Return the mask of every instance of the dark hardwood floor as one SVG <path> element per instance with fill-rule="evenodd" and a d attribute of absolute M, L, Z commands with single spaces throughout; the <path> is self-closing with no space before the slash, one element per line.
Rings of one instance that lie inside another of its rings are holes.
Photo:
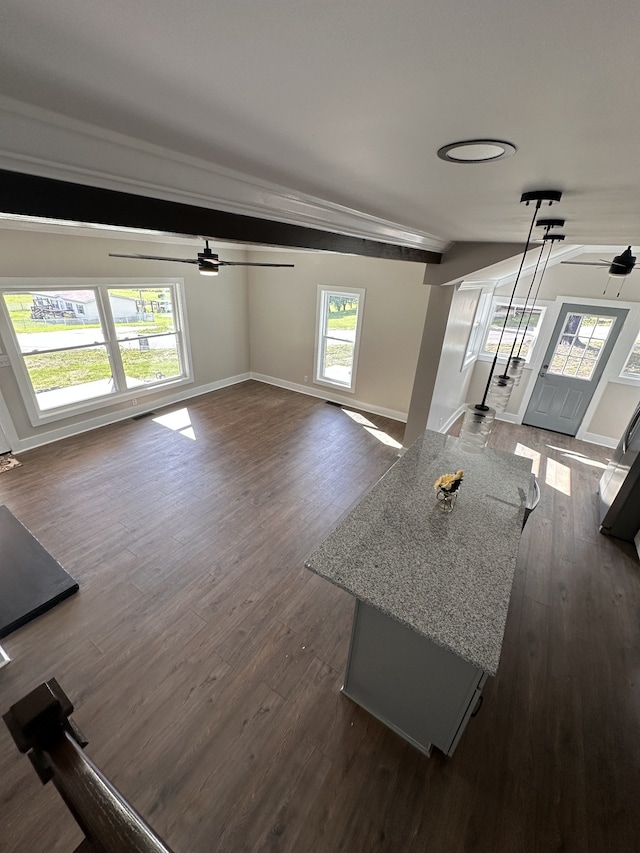
<path fill-rule="evenodd" d="M 482 711 L 469 725 L 452 760 L 436 752 L 427 759 L 340 694 L 352 612 L 351 597 L 303 569 L 304 558 L 397 458 L 397 450 L 378 439 L 402 439 L 403 424 L 366 415 L 380 430 L 369 430 L 333 405 L 251 381 L 189 402 L 182 433 L 149 419 L 125 422 L 20 455 L 23 467 L 0 475 L 0 499 L 81 584 L 80 593 L 2 641 L 13 661 L 0 671 L 0 712 L 46 678 L 56 677 L 76 706 L 74 718 L 89 739 L 88 754 L 178 853 L 249 851 L 437 853 L 630 853 L 640 848 L 640 565 L 633 546 L 603 537 L 597 530 L 597 482 L 609 451 L 548 432 L 498 423 L 490 439 L 493 447 L 530 454 L 539 464 L 542 498 L 523 534 L 499 674 L 487 683 Z M 70 852 L 80 842 L 80 834 L 51 784 L 43 787 L 0 725 L 0 849 L 6 853 Z"/>

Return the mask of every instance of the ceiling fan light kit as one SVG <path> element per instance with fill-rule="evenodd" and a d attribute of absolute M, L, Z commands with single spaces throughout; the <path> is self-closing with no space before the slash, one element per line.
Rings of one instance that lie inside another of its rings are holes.
<path fill-rule="evenodd" d="M 616 298 L 620 296 L 625 278 L 634 270 L 636 262 L 636 256 L 632 255 L 632 248 L 630 245 L 621 254 L 616 256 L 610 261 L 603 259 L 597 262 L 585 261 L 562 261 L 561 263 L 569 265 L 578 265 L 602 267 L 608 266 L 608 278 L 603 293 L 605 296 L 609 285 L 610 278 L 617 278 L 621 279 Z"/>
<path fill-rule="evenodd" d="M 619 255 L 614 257 L 609 270 L 609 275 L 620 277 L 624 277 L 629 274 L 634 268 L 636 261 L 636 256 L 631 255 L 631 246 L 629 246 L 624 252 Z"/>
<path fill-rule="evenodd" d="M 219 273 L 219 266 L 212 264 L 202 263 L 198 265 L 199 273 L 205 276 L 217 276 Z"/>

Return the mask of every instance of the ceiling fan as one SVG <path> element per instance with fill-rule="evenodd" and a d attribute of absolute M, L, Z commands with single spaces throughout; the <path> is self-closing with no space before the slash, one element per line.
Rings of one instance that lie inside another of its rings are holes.
<path fill-rule="evenodd" d="M 203 252 L 199 252 L 196 259 L 152 256 L 136 254 L 125 254 L 109 253 L 109 257 L 129 258 L 138 259 L 155 260 L 196 264 L 201 275 L 213 276 L 218 275 L 220 266 L 243 266 L 266 267 L 294 267 L 294 264 L 261 263 L 251 262 L 236 262 L 220 260 L 218 254 L 212 252 L 209 246 L 209 241 L 205 239 L 205 248 Z"/>
<path fill-rule="evenodd" d="M 610 277 L 626 278 L 634 269 L 636 262 L 636 256 L 632 255 L 630 245 L 626 250 L 619 255 L 614 257 L 612 261 L 601 259 L 597 262 L 563 261 L 560 263 L 572 265 L 590 265 L 600 267 L 609 267 L 608 272 Z M 619 296 L 622 288 L 623 283 L 621 281 L 617 296 Z M 606 294 L 607 286 L 602 294 Z"/>

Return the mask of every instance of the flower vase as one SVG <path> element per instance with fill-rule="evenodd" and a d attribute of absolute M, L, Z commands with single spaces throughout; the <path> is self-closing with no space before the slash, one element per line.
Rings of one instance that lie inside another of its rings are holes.
<path fill-rule="evenodd" d="M 445 513 L 449 513 L 453 511 L 457 498 L 457 491 L 451 492 L 444 489 L 438 489 L 437 494 L 438 508 Z"/>

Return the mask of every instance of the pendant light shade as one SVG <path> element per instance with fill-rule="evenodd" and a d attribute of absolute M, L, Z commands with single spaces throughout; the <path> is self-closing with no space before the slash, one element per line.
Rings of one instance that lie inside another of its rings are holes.
<path fill-rule="evenodd" d="M 459 438 L 461 448 L 469 452 L 479 452 L 485 448 L 492 428 L 496 413 L 495 409 L 483 404 L 470 404 L 466 408 Z"/>
<path fill-rule="evenodd" d="M 491 377 L 489 392 L 487 396 L 487 404 L 498 412 L 501 413 L 505 411 L 509 401 L 514 385 L 514 379 L 508 375 L 494 375 Z"/>
<path fill-rule="evenodd" d="M 508 370 L 509 375 L 513 380 L 513 388 L 516 388 L 519 384 L 521 380 L 526 362 L 526 358 L 519 356 L 515 356 L 510 359 Z"/>

